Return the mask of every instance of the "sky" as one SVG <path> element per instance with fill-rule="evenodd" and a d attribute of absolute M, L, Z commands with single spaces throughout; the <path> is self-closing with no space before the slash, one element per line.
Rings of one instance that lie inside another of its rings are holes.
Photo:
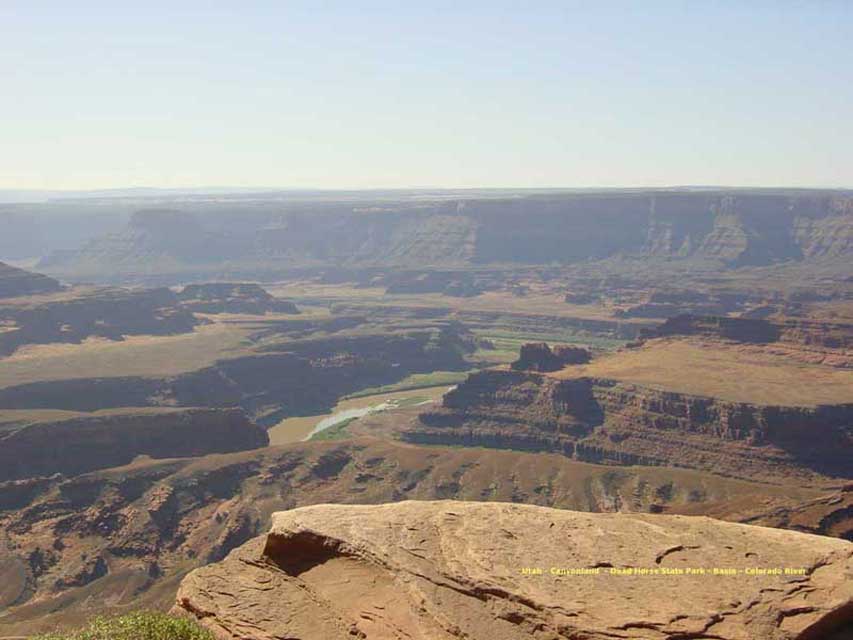
<path fill-rule="evenodd" d="M 412 187 L 586 187 L 700 185 L 853 187 L 853 2 L 775 0 L 668 2 L 476 1 L 314 2 L 116 2 L 0 0 L 0 189 L 89 189 L 139 187 L 407 188 Z"/>

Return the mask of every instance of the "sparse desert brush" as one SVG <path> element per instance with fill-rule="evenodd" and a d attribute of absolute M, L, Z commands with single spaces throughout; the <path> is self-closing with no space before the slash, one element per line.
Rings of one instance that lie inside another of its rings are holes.
<path fill-rule="evenodd" d="M 139 611 L 126 614 L 108 617 L 96 617 L 85 627 L 75 631 L 52 633 L 30 637 L 30 640 L 213 640 L 213 635 L 190 618 L 174 616 L 160 612 Z"/>

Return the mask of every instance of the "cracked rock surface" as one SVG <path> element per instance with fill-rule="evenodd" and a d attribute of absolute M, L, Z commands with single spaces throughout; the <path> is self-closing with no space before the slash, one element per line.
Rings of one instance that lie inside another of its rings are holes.
<path fill-rule="evenodd" d="M 175 609 L 195 616 L 222 638 L 329 640 L 339 638 L 402 639 L 627 639 L 838 640 L 853 637 L 853 544 L 847 541 L 787 531 L 723 522 L 704 517 L 633 514 L 594 514 L 515 504 L 444 501 L 410 501 L 376 506 L 318 505 L 274 514 L 271 532 L 236 549 L 223 561 L 196 570 L 183 580 Z"/>

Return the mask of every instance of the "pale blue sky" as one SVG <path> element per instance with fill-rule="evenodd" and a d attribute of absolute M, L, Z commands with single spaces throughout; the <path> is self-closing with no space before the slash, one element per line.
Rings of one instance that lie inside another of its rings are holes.
<path fill-rule="evenodd" d="M 221 2 L 54 2 L 0 0 L 0 188 L 77 189 L 138 186 L 403 187 L 657 186 L 681 184 L 853 186 L 853 1 L 629 2 Z"/>

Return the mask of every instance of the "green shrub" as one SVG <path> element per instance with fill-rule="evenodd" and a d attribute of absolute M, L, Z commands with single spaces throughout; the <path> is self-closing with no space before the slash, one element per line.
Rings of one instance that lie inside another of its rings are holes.
<path fill-rule="evenodd" d="M 64 633 L 56 633 L 34 636 L 29 640 L 213 640 L 213 635 L 189 618 L 178 617 L 158 612 L 139 611 L 117 616 L 95 618 L 85 627 L 76 631 Z"/>

